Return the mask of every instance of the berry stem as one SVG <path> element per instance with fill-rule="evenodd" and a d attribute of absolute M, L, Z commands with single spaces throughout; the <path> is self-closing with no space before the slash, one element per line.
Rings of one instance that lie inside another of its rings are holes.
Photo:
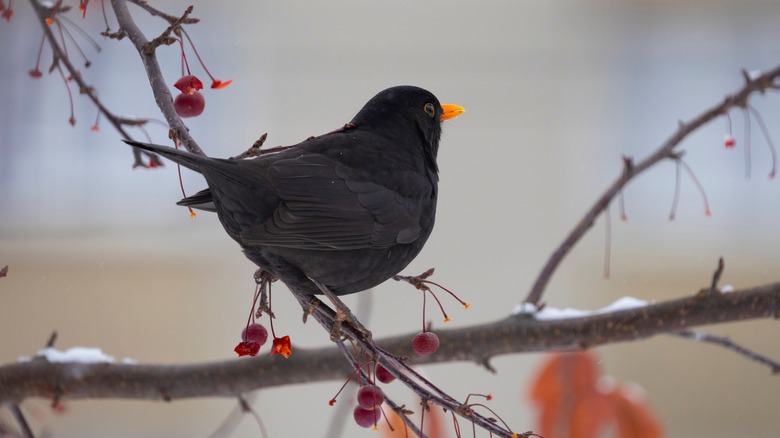
<path fill-rule="evenodd" d="M 772 156 L 772 168 L 769 176 L 770 180 L 774 178 L 776 174 L 777 164 L 777 155 L 776 150 L 766 125 L 763 118 L 757 110 L 753 106 L 748 106 L 749 111 L 751 112 L 757 121 L 762 132 L 765 138 Z"/>
<path fill-rule="evenodd" d="M 681 185 L 680 180 L 680 164 L 679 160 L 675 160 L 675 187 L 672 205 L 669 216 L 669 220 L 671 221 L 675 220 L 677 207 L 679 201 L 680 189 Z"/>
<path fill-rule="evenodd" d="M 260 284 L 257 284 L 253 299 L 253 302 L 249 316 L 247 320 L 246 327 L 248 329 L 250 324 L 254 322 L 255 320 L 255 307 L 259 297 L 260 293 Z"/>
<path fill-rule="evenodd" d="M 426 283 L 431 284 L 443 290 L 449 294 L 462 305 L 467 309 L 470 307 L 470 304 L 462 300 L 453 292 L 452 291 L 436 282 L 429 280 L 423 280 L 423 283 Z"/>
<path fill-rule="evenodd" d="M 444 322 L 448 322 L 451 320 L 443 307 L 443 306 L 441 302 L 435 294 L 429 289 L 425 291 L 423 291 L 424 295 L 426 292 L 430 293 L 438 305 L 444 317 Z"/>
<path fill-rule="evenodd" d="M 64 34 L 63 27 L 60 23 L 59 21 L 54 22 L 56 23 L 59 34 L 62 47 L 64 56 L 70 58 L 67 45 Z"/>
<path fill-rule="evenodd" d="M 750 113 L 746 110 L 743 109 L 744 125 L 745 159 L 745 175 L 746 179 L 750 179 L 751 175 L 751 143 L 750 145 L 751 137 L 751 122 Z"/>
<path fill-rule="evenodd" d="M 70 116 L 68 121 L 72 126 L 76 123 L 74 111 L 74 105 L 72 93 L 69 86 L 68 81 L 62 68 L 57 63 L 57 68 L 63 80 L 69 98 Z"/>
<path fill-rule="evenodd" d="M 710 217 L 711 212 L 707 196 L 703 186 L 695 175 L 692 169 L 680 158 L 678 160 L 681 165 L 682 165 L 684 170 L 686 171 L 693 182 L 698 189 L 702 197 L 705 209 L 705 215 Z"/>
<path fill-rule="evenodd" d="M 425 315 L 426 309 L 426 290 L 423 290 L 423 295 L 422 316 L 422 332 L 426 332 L 426 325 L 425 321 L 426 321 Z"/>
<path fill-rule="evenodd" d="M 182 37 L 178 39 L 178 40 L 180 44 L 181 56 L 181 60 L 182 76 L 189 75 L 191 74 L 187 59 L 186 57 L 185 50 Z"/>
<path fill-rule="evenodd" d="M 182 194 L 182 196 L 186 198 L 186 194 L 185 190 L 183 186 L 183 181 L 182 176 L 181 165 L 177 164 L 177 168 L 178 176 L 179 183 Z M 196 217 L 196 213 L 194 211 L 191 207 L 187 207 L 190 213 L 190 217 L 192 218 Z"/>
<path fill-rule="evenodd" d="M 84 61 L 85 67 L 89 67 L 91 65 L 91 61 L 90 61 L 85 53 L 78 44 L 70 31 L 58 22 L 58 26 L 61 33 L 64 33 L 73 44 L 76 48 L 79 54 Z"/>
<path fill-rule="evenodd" d="M 202 60 L 195 46 L 187 32 L 181 27 L 182 34 L 186 37 L 196 56 L 196 57 L 204 70 L 213 82 L 216 81 L 215 77 L 210 73 L 205 64 Z"/>
<path fill-rule="evenodd" d="M 45 35 L 46 34 L 42 35 L 41 41 L 38 52 L 36 60 L 36 62 L 34 70 L 35 72 L 39 72 L 41 59 L 42 57 L 42 52 L 45 40 Z"/>
<path fill-rule="evenodd" d="M 71 25 L 93 48 L 95 51 L 100 52 L 102 49 L 98 43 L 90 34 L 85 31 L 77 24 L 67 17 L 65 16 L 61 16 L 61 19 Z"/>

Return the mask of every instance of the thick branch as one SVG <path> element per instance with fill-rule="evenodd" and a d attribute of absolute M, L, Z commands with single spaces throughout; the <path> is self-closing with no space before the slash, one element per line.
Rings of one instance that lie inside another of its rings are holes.
<path fill-rule="evenodd" d="M 555 250 L 542 269 L 524 302 L 538 305 L 549 280 L 566 255 L 593 225 L 598 216 L 603 213 L 612 201 L 625 187 L 632 180 L 641 173 L 664 159 L 672 159 L 676 156 L 675 151 L 678 145 L 690 134 L 717 117 L 725 114 L 732 108 L 747 108 L 749 97 L 754 93 L 778 88 L 777 80 L 780 76 L 780 66 L 752 79 L 745 73 L 746 85 L 736 93 L 725 98 L 723 102 L 710 108 L 689 122 L 680 124 L 676 132 L 653 153 L 642 161 L 636 163 L 626 158 L 623 172 L 619 178 L 605 191 Z"/>
<path fill-rule="evenodd" d="M 538 321 L 527 315 L 511 316 L 488 324 L 447 330 L 436 330 L 441 342 L 438 353 L 420 358 L 410 351 L 411 333 L 377 341 L 378 346 L 400 356 L 409 356 L 409 364 L 466 361 L 480 363 L 493 356 L 523 352 L 574 350 L 612 343 L 635 340 L 703 325 L 762 318 L 778 318 L 780 314 L 780 282 L 731 293 L 702 294 L 628 310 L 572 319 Z M 345 378 L 352 370 L 336 346 L 317 349 L 299 349 L 287 360 L 272 356 L 189 365 L 151 365 L 50 363 L 38 358 L 28 363 L 17 363 L 0 366 L 0 402 L 18 402 L 30 397 L 65 398 L 114 398 L 167 400 L 197 397 L 232 397 L 254 389 L 283 385 Z"/>

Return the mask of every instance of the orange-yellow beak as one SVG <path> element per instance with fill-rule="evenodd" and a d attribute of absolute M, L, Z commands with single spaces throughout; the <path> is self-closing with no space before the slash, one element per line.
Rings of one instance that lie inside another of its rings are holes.
<path fill-rule="evenodd" d="M 459 105 L 449 104 L 441 104 L 443 110 L 441 117 L 442 121 L 451 119 L 456 117 L 464 113 L 465 109 Z"/>

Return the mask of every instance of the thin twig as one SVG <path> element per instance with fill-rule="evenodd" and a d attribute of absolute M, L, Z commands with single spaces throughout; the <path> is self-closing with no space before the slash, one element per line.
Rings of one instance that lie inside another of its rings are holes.
<path fill-rule="evenodd" d="M 254 418 L 258 425 L 261 433 L 261 438 L 268 438 L 268 434 L 263 421 L 259 414 L 254 410 L 250 403 L 246 400 L 244 396 L 240 395 L 239 394 L 238 399 L 242 411 L 246 413 L 250 413 Z"/>
<path fill-rule="evenodd" d="M 753 115 L 759 125 L 768 147 L 772 158 L 772 162 L 771 169 L 769 175 L 769 179 L 774 179 L 776 175 L 777 169 L 777 152 L 768 129 L 764 120 L 760 113 L 752 106 L 748 105 L 748 109 Z"/>
<path fill-rule="evenodd" d="M 752 79 L 746 76 L 746 84 L 737 92 L 728 96 L 720 103 L 708 109 L 687 123 L 680 123 L 677 131 L 660 146 L 656 151 L 621 174 L 605 191 L 555 250 L 543 267 L 524 301 L 538 306 L 543 293 L 553 274 L 562 261 L 574 246 L 593 225 L 596 219 L 606 208 L 615 196 L 622 191 L 627 184 L 637 176 L 662 160 L 675 158 L 673 153 L 680 143 L 690 134 L 719 116 L 726 114 L 732 108 L 738 107 L 742 108 L 746 107 L 749 97 L 756 92 L 764 92 L 771 89 L 778 89 L 777 81 L 780 76 L 780 65 Z"/>
<path fill-rule="evenodd" d="M 140 7 L 153 16 L 157 16 L 163 18 L 171 24 L 178 21 L 182 24 L 193 24 L 198 23 L 200 19 L 192 17 L 186 17 L 182 20 L 178 17 L 165 13 L 149 5 L 146 0 L 126 0 Z"/>
<path fill-rule="evenodd" d="M 80 93 L 86 95 L 119 133 L 123 138 L 132 140 L 133 139 L 130 135 L 124 128 L 123 119 L 112 112 L 98 99 L 96 90 L 90 85 L 86 83 L 79 71 L 73 64 L 60 45 L 46 21 L 49 11 L 36 0 L 29 0 L 32 6 L 42 27 L 46 40 L 48 41 L 53 53 L 53 56 L 57 63 L 62 63 L 72 79 L 78 85 Z M 144 164 L 140 158 L 141 154 L 145 155 L 154 162 L 161 164 L 157 155 L 146 152 L 135 151 L 136 161 L 135 166 Z"/>
<path fill-rule="evenodd" d="M 714 293 L 717 291 L 717 287 L 725 267 L 724 258 L 720 256 L 717 267 L 713 274 L 712 283 L 711 281 L 710 291 Z"/>
<path fill-rule="evenodd" d="M 721 346 L 735 352 L 748 359 L 769 367 L 773 375 L 780 374 L 780 362 L 771 359 L 761 354 L 751 350 L 738 344 L 726 337 L 717 336 L 700 331 L 688 330 L 683 330 L 678 332 L 670 333 L 670 335 L 693 340 L 699 342 L 705 342 Z"/>
<path fill-rule="evenodd" d="M 24 438 L 34 438 L 34 435 L 18 404 L 14 402 L 10 407 L 11 412 L 19 425 Z"/>
<path fill-rule="evenodd" d="M 72 63 L 70 59 L 64 52 L 53 33 L 50 27 L 45 21 L 47 14 L 47 9 L 40 4 L 37 0 L 29 0 L 37 16 L 47 40 L 53 52 L 53 57 L 63 64 L 73 80 L 75 81 L 79 88 L 80 94 L 86 94 L 123 137 L 127 139 L 132 139 L 114 114 L 106 108 L 98 98 L 93 87 L 87 84 L 78 70 Z"/>

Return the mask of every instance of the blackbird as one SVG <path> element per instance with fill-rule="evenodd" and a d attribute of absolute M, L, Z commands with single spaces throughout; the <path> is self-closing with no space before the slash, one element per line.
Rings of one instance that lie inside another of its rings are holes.
<path fill-rule="evenodd" d="M 400 272 L 417 256 L 431 233 L 434 223 L 437 199 L 438 168 L 436 160 L 441 132 L 441 122 L 465 112 L 461 106 L 441 104 L 433 94 L 415 86 L 397 86 L 382 91 L 368 101 L 350 122 L 336 131 L 308 139 L 284 150 L 241 160 L 211 158 L 164 146 L 128 141 L 129 145 L 157 153 L 204 176 L 209 188 L 182 200 L 177 204 L 216 212 L 227 233 L 242 247 L 246 256 L 263 270 L 282 280 L 290 288 L 308 294 L 321 294 L 323 286 L 336 295 L 350 294 L 374 287 Z"/>

